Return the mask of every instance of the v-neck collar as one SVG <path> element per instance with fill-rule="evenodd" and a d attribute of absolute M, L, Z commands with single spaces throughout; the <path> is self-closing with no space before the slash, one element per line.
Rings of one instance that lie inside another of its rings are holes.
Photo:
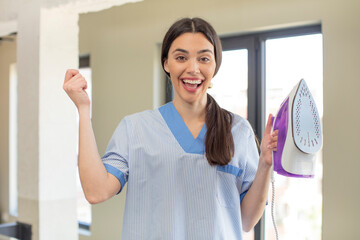
<path fill-rule="evenodd" d="M 205 122 L 200 132 L 196 138 L 194 138 L 184 121 L 175 107 L 171 101 L 158 109 L 172 133 L 176 140 L 186 153 L 205 154 L 205 144 L 206 126 Z"/>

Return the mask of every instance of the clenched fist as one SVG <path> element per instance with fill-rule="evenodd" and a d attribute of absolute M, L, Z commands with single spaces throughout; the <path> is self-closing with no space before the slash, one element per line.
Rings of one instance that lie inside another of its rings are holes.
<path fill-rule="evenodd" d="M 65 78 L 63 86 L 63 88 L 68 95 L 74 103 L 78 109 L 83 108 L 90 108 L 90 100 L 88 95 L 86 91 L 87 87 L 87 82 L 84 77 L 80 74 L 78 70 L 72 69 L 70 69 L 66 71 Z"/>

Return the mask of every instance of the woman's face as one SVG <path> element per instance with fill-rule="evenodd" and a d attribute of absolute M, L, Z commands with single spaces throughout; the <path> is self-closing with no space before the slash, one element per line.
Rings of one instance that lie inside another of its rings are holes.
<path fill-rule="evenodd" d="M 215 58 L 214 47 L 202 33 L 184 33 L 178 37 L 173 41 L 168 53 L 168 58 L 164 63 L 164 68 L 170 75 L 171 80 L 175 90 L 174 101 L 183 101 L 190 104 L 194 104 L 204 102 L 206 103 L 206 91 L 214 74 L 216 65 Z"/>

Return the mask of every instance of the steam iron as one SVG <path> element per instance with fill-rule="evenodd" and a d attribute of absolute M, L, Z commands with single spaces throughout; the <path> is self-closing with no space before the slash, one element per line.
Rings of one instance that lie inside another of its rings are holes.
<path fill-rule="evenodd" d="M 279 130 L 278 135 L 277 151 L 273 151 L 273 168 L 278 174 L 289 177 L 310 178 L 314 177 L 314 172 L 316 153 L 322 148 L 322 132 L 318 110 L 317 109 L 313 98 L 305 81 L 302 79 L 293 89 L 281 105 L 273 121 L 273 131 Z"/>

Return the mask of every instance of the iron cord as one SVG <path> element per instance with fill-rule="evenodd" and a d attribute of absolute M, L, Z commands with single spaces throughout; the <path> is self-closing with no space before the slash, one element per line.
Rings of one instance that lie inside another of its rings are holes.
<path fill-rule="evenodd" d="M 279 240 L 279 236 L 277 227 L 275 219 L 275 209 L 274 211 L 275 205 L 274 207 L 275 203 L 275 180 L 274 175 L 272 170 L 271 177 L 272 193 L 271 209 L 271 213 L 272 219 L 273 224 L 276 236 L 276 240 Z"/>

